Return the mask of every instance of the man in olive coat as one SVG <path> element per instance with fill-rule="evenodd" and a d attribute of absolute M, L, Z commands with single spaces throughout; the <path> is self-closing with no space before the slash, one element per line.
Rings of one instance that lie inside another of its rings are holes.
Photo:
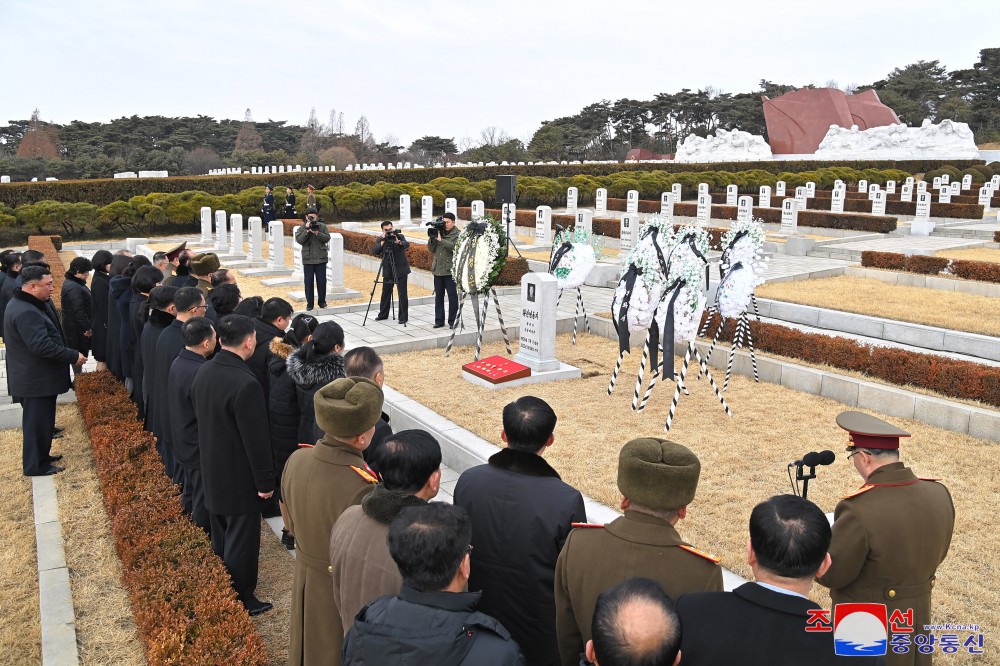
<path fill-rule="evenodd" d="M 353 377 L 337 379 L 318 390 L 313 399 L 317 424 L 326 434 L 315 446 L 301 449 L 290 455 L 282 476 L 281 493 L 287 508 L 289 531 L 295 534 L 296 556 L 290 624 L 289 666 L 311 666 L 341 663 L 342 625 L 333 590 L 329 555 L 330 535 L 335 523 L 348 507 L 359 504 L 377 481 L 365 465 L 362 453 L 370 442 L 382 413 L 383 390 L 368 378 Z"/>
<path fill-rule="evenodd" d="M 923 632 L 923 625 L 931 624 L 931 594 L 937 568 L 947 555 L 954 527 L 955 509 L 948 489 L 936 480 L 919 478 L 899 460 L 899 438 L 910 434 L 876 417 L 849 410 L 838 415 L 836 423 L 849 432 L 849 458 L 865 482 L 860 489 L 842 499 L 836 507 L 830 550 L 833 566 L 816 581 L 829 588 L 833 604 L 864 602 L 886 604 L 888 613 L 912 609 L 913 629 L 910 639 Z M 930 664 L 932 655 L 919 653 L 912 642 L 906 654 L 887 653 L 886 664 Z"/>
<path fill-rule="evenodd" d="M 446 292 L 448 297 L 448 310 L 447 321 L 450 328 L 454 328 L 458 305 L 457 287 L 452 274 L 452 269 L 455 247 L 461 232 L 456 228 L 455 217 L 453 213 L 447 212 L 444 216 L 444 232 L 438 231 L 429 238 L 427 248 L 433 254 L 432 271 L 434 278 L 435 310 L 435 319 L 434 328 L 444 327 L 445 319 L 444 299 Z"/>
<path fill-rule="evenodd" d="M 222 318 L 217 327 L 221 350 L 198 370 L 191 387 L 191 395 L 198 427 L 198 445 L 205 492 L 205 502 L 209 515 L 213 550 L 223 561 L 232 578 L 237 596 L 251 616 L 271 610 L 272 605 L 256 598 L 261 522 L 261 499 L 271 498 L 275 484 L 267 411 L 262 387 L 246 364 L 255 347 L 255 333 L 252 322 L 248 317 L 233 314 Z"/>
<path fill-rule="evenodd" d="M 625 515 L 606 525 L 583 526 L 571 532 L 558 559 L 555 577 L 556 624 L 562 666 L 576 666 L 591 635 L 591 622 L 597 598 L 600 593 L 629 578 L 638 576 L 656 580 L 674 600 L 686 592 L 723 591 L 722 571 L 717 558 L 692 548 L 679 536 L 675 524 L 687 515 L 687 507 L 694 498 L 700 471 L 700 462 L 693 452 L 683 446 L 664 439 L 650 437 L 635 439 L 625 444 L 620 453 L 617 482 L 623 497 L 621 505 Z"/>
<path fill-rule="evenodd" d="M 86 359 L 79 351 L 67 347 L 55 317 L 47 306 L 53 289 L 53 280 L 49 269 L 41 266 L 30 266 L 21 271 L 22 286 L 13 292 L 4 314 L 3 326 L 5 334 L 7 382 L 9 394 L 22 404 L 22 456 L 23 474 L 27 476 L 51 475 L 63 470 L 51 464 L 61 458 L 50 455 L 51 445 L 55 422 L 57 396 L 70 390 L 70 364 L 82 365 Z"/>

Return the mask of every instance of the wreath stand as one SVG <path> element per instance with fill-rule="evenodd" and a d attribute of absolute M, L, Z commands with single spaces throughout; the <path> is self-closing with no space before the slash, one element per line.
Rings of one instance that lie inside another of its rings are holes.
<path fill-rule="evenodd" d="M 498 295 L 494 287 L 490 287 L 483 302 L 483 308 L 478 322 L 476 348 L 474 362 L 479 360 L 486 323 L 488 310 L 490 302 L 489 298 L 491 294 L 508 356 L 512 354 L 508 333 L 503 318 Z M 462 317 L 463 308 L 468 292 L 462 291 L 460 297 L 456 325 L 452 328 L 452 332 L 446 347 L 444 356 L 448 357 L 454 344 L 455 338 L 460 326 L 464 331 L 464 321 Z"/>
<path fill-rule="evenodd" d="M 577 294 L 575 314 L 573 320 L 572 342 L 575 346 L 577 342 L 578 321 L 580 317 L 581 311 L 585 325 L 586 331 L 590 335 L 591 329 L 583 298 L 582 287 L 576 287 Z M 565 290 L 561 289 L 557 297 L 556 307 L 558 308 L 562 295 Z"/>
<path fill-rule="evenodd" d="M 723 390 L 728 390 L 731 373 L 736 351 L 745 347 L 749 348 L 755 382 L 759 384 L 759 373 L 750 324 L 749 310 L 744 310 L 738 319 L 736 331 L 729 352 Z M 725 323 L 724 319 L 714 306 L 709 308 L 705 322 L 698 337 L 704 337 L 715 315 L 719 315 L 719 324 L 708 351 L 705 357 L 701 359 L 699 372 L 697 379 L 701 378 L 702 374 L 708 374 L 708 365 Z M 751 302 L 757 322 L 761 321 L 755 295 L 751 295 Z"/>

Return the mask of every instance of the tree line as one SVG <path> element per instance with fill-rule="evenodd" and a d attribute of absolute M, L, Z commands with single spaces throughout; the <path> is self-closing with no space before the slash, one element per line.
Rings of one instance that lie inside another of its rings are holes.
<path fill-rule="evenodd" d="M 304 166 L 334 165 L 341 169 L 352 163 L 405 161 L 431 163 L 439 161 L 622 160 L 629 149 L 644 148 L 663 154 L 675 152 L 678 142 L 690 134 L 706 136 L 718 129 L 739 129 L 767 137 L 761 95 L 775 97 L 800 87 L 761 79 L 757 91 L 729 93 L 710 88 L 656 94 L 652 100 L 604 100 L 588 105 L 576 115 L 544 121 L 527 143 L 495 127 L 486 127 L 476 139 L 423 136 L 405 147 L 390 133 L 378 139 L 363 114 L 349 132 L 342 113 L 332 109 L 327 123 L 320 122 L 313 108 L 304 127 L 280 120 L 255 121 L 249 108 L 242 121 L 197 117 L 136 116 L 95 123 L 76 121 L 63 125 L 44 121 L 37 109 L 29 119 L 11 121 L 0 129 L 0 172 L 16 180 L 51 177 L 62 179 L 110 177 L 115 171 L 164 170 L 173 175 L 194 175 L 225 166 L 249 168 L 254 165 L 300 164 Z M 1000 48 L 981 49 L 979 60 L 971 69 L 948 71 L 938 60 L 922 61 L 892 70 L 885 79 L 869 84 L 844 86 L 848 93 L 871 89 L 908 125 L 918 125 L 926 118 L 937 121 L 947 118 L 969 123 L 979 144 L 1000 141 Z"/>

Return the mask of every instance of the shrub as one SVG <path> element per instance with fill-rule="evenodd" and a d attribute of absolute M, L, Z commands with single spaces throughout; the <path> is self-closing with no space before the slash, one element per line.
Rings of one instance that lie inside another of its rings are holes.
<path fill-rule="evenodd" d="M 909 255 L 906 261 L 906 270 L 910 272 L 922 274 L 937 275 L 946 269 L 949 263 L 948 259 L 941 257 L 918 255 Z"/>
<path fill-rule="evenodd" d="M 996 283 L 1000 283 L 1000 264 L 989 262 L 961 260 L 953 260 L 948 268 L 951 273 L 959 277 L 966 279 L 983 281 Z"/>
<path fill-rule="evenodd" d="M 881 269 L 906 271 L 906 255 L 897 253 L 869 251 L 863 251 L 861 255 L 861 266 Z"/>
<path fill-rule="evenodd" d="M 237 598 L 225 567 L 213 551 L 206 535 L 183 514 L 178 492 L 165 475 L 152 437 L 135 418 L 135 409 L 123 386 L 107 371 L 81 374 L 76 380 L 76 393 L 79 407 L 90 436 L 99 479 L 117 551 L 123 567 L 122 582 L 129 595 L 139 633 L 145 646 L 148 664 L 218 664 L 261 665 L 269 663 L 263 641 Z"/>
<path fill-rule="evenodd" d="M 941 257 L 931 257 L 919 255 L 907 255 L 895 253 L 886 253 L 863 251 L 862 256 L 861 266 L 904 271 L 915 273 L 935 275 L 945 272 L 950 273 L 960 278 L 995 283 L 1000 283 L 1000 264 L 989 262 L 962 260 L 951 260 Z"/>

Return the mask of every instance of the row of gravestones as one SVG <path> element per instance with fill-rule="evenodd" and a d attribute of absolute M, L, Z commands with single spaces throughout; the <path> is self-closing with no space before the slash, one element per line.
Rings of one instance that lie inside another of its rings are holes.
<path fill-rule="evenodd" d="M 267 229 L 268 255 L 266 259 L 263 255 L 264 232 L 261 217 L 251 216 L 245 229 L 242 214 L 233 214 L 227 217 L 226 211 L 218 210 L 214 212 L 214 234 L 213 229 L 213 215 L 211 207 L 201 207 L 201 243 L 212 247 L 229 268 L 240 268 L 244 274 L 252 276 L 288 275 L 288 284 L 300 281 L 304 276 L 300 244 L 294 242 L 294 234 L 300 227 L 294 227 L 292 244 L 294 249 L 293 267 L 289 269 L 286 264 L 284 224 L 280 221 L 269 222 Z M 343 235 L 333 233 L 329 242 L 329 259 L 327 263 L 327 284 L 331 291 L 344 286 L 344 262 Z M 267 283 L 271 287 L 286 282 Z M 247 234 L 247 242 L 243 242 L 245 230 Z"/>

